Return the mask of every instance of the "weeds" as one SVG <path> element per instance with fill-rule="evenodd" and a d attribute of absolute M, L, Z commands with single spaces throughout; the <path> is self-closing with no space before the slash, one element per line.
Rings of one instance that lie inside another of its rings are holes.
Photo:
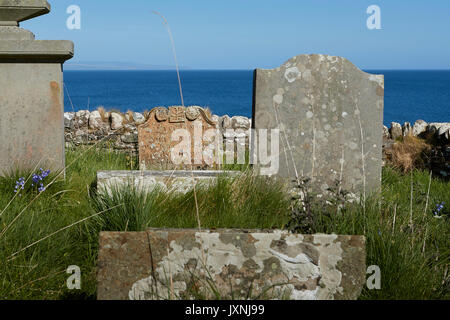
<path fill-rule="evenodd" d="M 393 166 L 398 169 L 406 173 L 411 171 L 415 169 L 421 169 L 425 168 L 425 163 L 424 158 L 426 158 L 427 153 L 431 150 L 431 146 L 425 140 L 415 137 L 411 135 L 407 135 L 394 143 L 387 152 L 388 159 Z"/>
<path fill-rule="evenodd" d="M 305 193 L 308 189 L 305 184 L 301 188 L 302 200 L 294 202 L 292 217 L 289 226 L 291 230 L 308 233 L 362 234 L 366 234 L 367 265 L 378 265 L 382 273 L 381 291 L 364 289 L 360 299 L 450 299 L 448 267 L 450 260 L 450 248 L 448 241 L 450 226 L 448 216 L 445 210 L 445 205 L 450 197 L 448 190 L 448 183 L 438 179 L 430 180 L 428 172 L 414 171 L 407 175 L 399 174 L 394 168 L 386 167 L 383 171 L 382 191 L 381 195 L 372 195 L 367 198 L 365 219 L 363 219 L 362 204 L 355 202 L 343 202 L 346 193 L 331 193 L 331 197 L 325 201 Z M 428 203 L 437 203 L 436 207 L 428 208 Z"/>
<path fill-rule="evenodd" d="M 449 182 L 431 178 L 428 172 L 418 171 L 405 175 L 387 166 L 383 170 L 382 193 L 367 197 L 365 224 L 362 218 L 361 204 L 344 202 L 345 192 L 337 186 L 329 189 L 333 195 L 327 203 L 312 194 L 297 198 L 297 212 L 292 212 L 292 201 L 277 180 L 257 176 L 248 168 L 236 177 L 221 177 L 210 188 L 198 186 L 197 195 L 200 219 L 204 228 L 234 228 L 257 229 L 288 228 L 306 233 L 362 234 L 366 227 L 367 248 L 367 265 L 378 265 L 382 271 L 381 290 L 364 290 L 360 299 L 450 299 L 448 269 L 450 253 L 448 238 L 450 229 L 447 204 L 450 203 Z M 7 178 L 0 178 L 0 231 L 11 225 L 0 239 L 0 298 L 5 299 L 92 299 L 96 297 L 96 262 L 99 231 L 128 231 L 143 230 L 149 227 L 184 228 L 197 228 L 194 197 L 192 191 L 185 194 L 167 194 L 158 189 L 146 195 L 131 187 L 114 193 L 109 197 L 95 193 L 95 179 L 97 170 L 125 170 L 131 167 L 125 155 L 110 151 L 73 149 L 67 151 L 67 163 L 77 159 L 67 170 L 65 180 L 55 180 L 30 206 L 29 202 L 35 198 L 34 191 L 19 188 L 23 197 L 15 197 L 14 187 L 21 176 L 30 183 L 34 172 L 17 172 Z M 77 292 L 66 290 L 66 268 L 71 265 L 78 265 L 82 271 L 82 290 Z M 303 181 L 301 187 L 305 188 L 309 181 Z M 28 205 L 21 217 L 16 216 Z M 46 179 L 54 179 L 51 174 Z"/>

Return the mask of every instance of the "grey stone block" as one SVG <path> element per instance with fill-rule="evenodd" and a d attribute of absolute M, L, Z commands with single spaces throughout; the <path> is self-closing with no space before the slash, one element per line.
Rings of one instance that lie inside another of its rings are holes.
<path fill-rule="evenodd" d="M 254 88 L 254 124 L 256 129 L 280 129 L 279 168 L 278 176 L 291 179 L 296 178 L 296 171 L 299 176 L 309 177 L 315 190 L 321 194 L 325 194 L 327 189 L 339 181 L 343 189 L 360 194 L 373 192 L 380 189 L 381 184 L 383 107 L 384 99 L 384 77 L 363 72 L 346 59 L 333 56 L 313 54 L 296 56 L 278 68 L 269 70 L 256 69 Z"/>

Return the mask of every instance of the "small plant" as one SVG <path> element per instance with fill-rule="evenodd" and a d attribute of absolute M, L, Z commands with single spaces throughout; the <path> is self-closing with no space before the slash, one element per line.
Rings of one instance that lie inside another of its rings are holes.
<path fill-rule="evenodd" d="M 336 180 L 333 186 L 330 187 L 326 190 L 330 192 L 330 196 L 327 200 L 329 204 L 336 208 L 336 213 L 338 213 L 345 208 L 346 203 L 349 202 L 350 199 L 352 195 L 349 191 L 342 189 L 341 182 L 338 180 Z"/>
<path fill-rule="evenodd" d="M 44 185 L 44 180 L 49 176 L 50 172 L 50 170 L 45 170 L 41 168 L 40 169 L 37 173 L 33 173 L 32 176 L 31 189 L 36 188 L 39 193 L 43 192 L 47 189 Z M 27 180 L 23 177 L 20 177 L 16 182 L 14 190 L 15 193 L 19 193 L 19 196 L 21 196 L 20 192 L 22 191 L 20 190 L 25 190 Z"/>
<path fill-rule="evenodd" d="M 434 214 L 434 218 L 438 218 L 439 219 L 443 217 L 444 214 L 445 216 L 445 212 L 444 210 L 441 214 L 442 209 L 443 210 L 445 203 L 446 202 L 441 202 L 441 203 L 436 205 L 436 210 L 432 213 Z"/>
<path fill-rule="evenodd" d="M 20 192 L 20 190 L 24 190 L 25 186 L 25 182 L 26 182 L 24 177 L 20 177 L 18 181 L 16 181 L 16 183 L 14 191 L 16 193 Z"/>
<path fill-rule="evenodd" d="M 287 227 L 291 232 L 300 233 L 305 233 L 309 234 L 314 233 L 315 216 L 313 210 L 313 205 L 314 197 L 310 191 L 309 193 L 309 186 L 310 178 L 302 178 L 298 180 L 293 180 L 294 185 L 293 192 L 291 209 L 292 209 L 291 215 Z"/>
<path fill-rule="evenodd" d="M 49 176 L 50 172 L 50 170 L 43 170 L 41 167 L 40 172 L 40 174 L 33 174 L 32 178 L 32 182 L 33 182 L 31 186 L 33 187 L 37 186 L 38 188 L 38 192 L 42 192 L 46 189 L 43 183 L 44 179 Z"/>
<path fill-rule="evenodd" d="M 103 106 L 99 106 L 97 110 L 100 114 L 102 121 L 102 122 L 107 123 L 109 122 L 109 114 Z"/>

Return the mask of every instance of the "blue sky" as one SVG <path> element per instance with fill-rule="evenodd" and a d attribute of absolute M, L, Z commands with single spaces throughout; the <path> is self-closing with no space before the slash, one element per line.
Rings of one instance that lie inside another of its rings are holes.
<path fill-rule="evenodd" d="M 71 62 L 94 61 L 114 61 L 154 65 L 174 65 L 168 34 L 157 15 L 152 14 L 153 9 L 158 11 L 168 19 L 173 33 L 180 64 L 195 69 L 245 69 L 277 67 L 291 57 L 302 53 L 318 53 L 344 56 L 362 69 L 450 69 L 450 1 L 446 0 L 369 0 L 160 0 L 48 0 L 53 7 L 50 14 L 22 23 L 21 26 L 35 32 L 37 39 L 66 39 L 75 42 L 75 57 Z M 67 7 L 74 4 L 81 8 L 81 30 L 70 30 L 66 28 Z M 381 8 L 381 30 L 370 30 L 366 27 L 367 7 L 374 4 Z"/>

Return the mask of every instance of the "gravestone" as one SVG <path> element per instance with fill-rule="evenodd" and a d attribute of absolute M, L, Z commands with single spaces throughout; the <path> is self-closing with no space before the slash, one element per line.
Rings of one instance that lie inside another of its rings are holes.
<path fill-rule="evenodd" d="M 20 22 L 45 14 L 50 13 L 50 5 L 44 0 L 0 0 L 0 151 L 0 175 L 6 174 L 18 168 L 23 169 L 33 169 L 36 165 L 54 170 L 64 169 L 64 164 L 63 87 L 63 79 L 62 64 L 67 60 L 73 57 L 73 43 L 69 41 L 36 41 L 32 33 L 19 27 Z"/>
<path fill-rule="evenodd" d="M 187 107 L 177 106 L 173 106 L 168 108 L 162 107 L 153 108 L 150 112 L 147 121 L 138 127 L 138 137 L 140 170 L 155 169 L 191 169 L 191 163 L 195 169 L 203 169 L 208 167 L 212 167 L 214 161 L 212 152 L 209 159 L 208 154 L 203 152 L 212 142 L 204 138 L 206 131 L 216 134 L 217 124 L 203 108 L 195 106 Z M 177 135 L 178 132 L 184 132 L 188 134 L 183 137 Z M 179 163 L 173 160 L 175 155 Z"/>
<path fill-rule="evenodd" d="M 99 242 L 97 299 L 102 300 L 139 300 L 194 299 L 200 296 L 206 299 L 217 299 L 216 292 L 223 299 L 291 299 L 296 300 L 357 299 L 365 283 L 366 268 L 365 263 L 365 236 L 323 235 L 325 234 L 301 235 L 279 230 L 207 230 L 171 229 L 151 229 L 144 232 L 101 232 Z"/>
<path fill-rule="evenodd" d="M 381 184 L 383 112 L 384 94 L 384 76 L 365 73 L 344 58 L 333 56 L 315 54 L 295 56 L 279 68 L 268 70 L 256 69 L 254 76 L 254 101 L 253 110 L 254 128 L 259 129 L 280 129 L 280 140 L 279 177 L 294 179 L 298 176 L 310 178 L 312 186 L 319 195 L 327 195 L 328 189 L 338 183 L 342 189 L 361 195 L 378 190 Z"/>
<path fill-rule="evenodd" d="M 145 192 L 151 192 L 156 189 L 174 194 L 173 193 L 185 194 L 191 191 L 194 185 L 200 184 L 206 188 L 217 182 L 218 177 L 237 177 L 240 172 L 236 171 L 210 170 L 179 170 L 157 171 L 129 170 L 110 170 L 108 171 L 97 171 L 97 189 L 102 193 L 112 194 L 112 191 L 132 186 L 138 190 Z"/>

